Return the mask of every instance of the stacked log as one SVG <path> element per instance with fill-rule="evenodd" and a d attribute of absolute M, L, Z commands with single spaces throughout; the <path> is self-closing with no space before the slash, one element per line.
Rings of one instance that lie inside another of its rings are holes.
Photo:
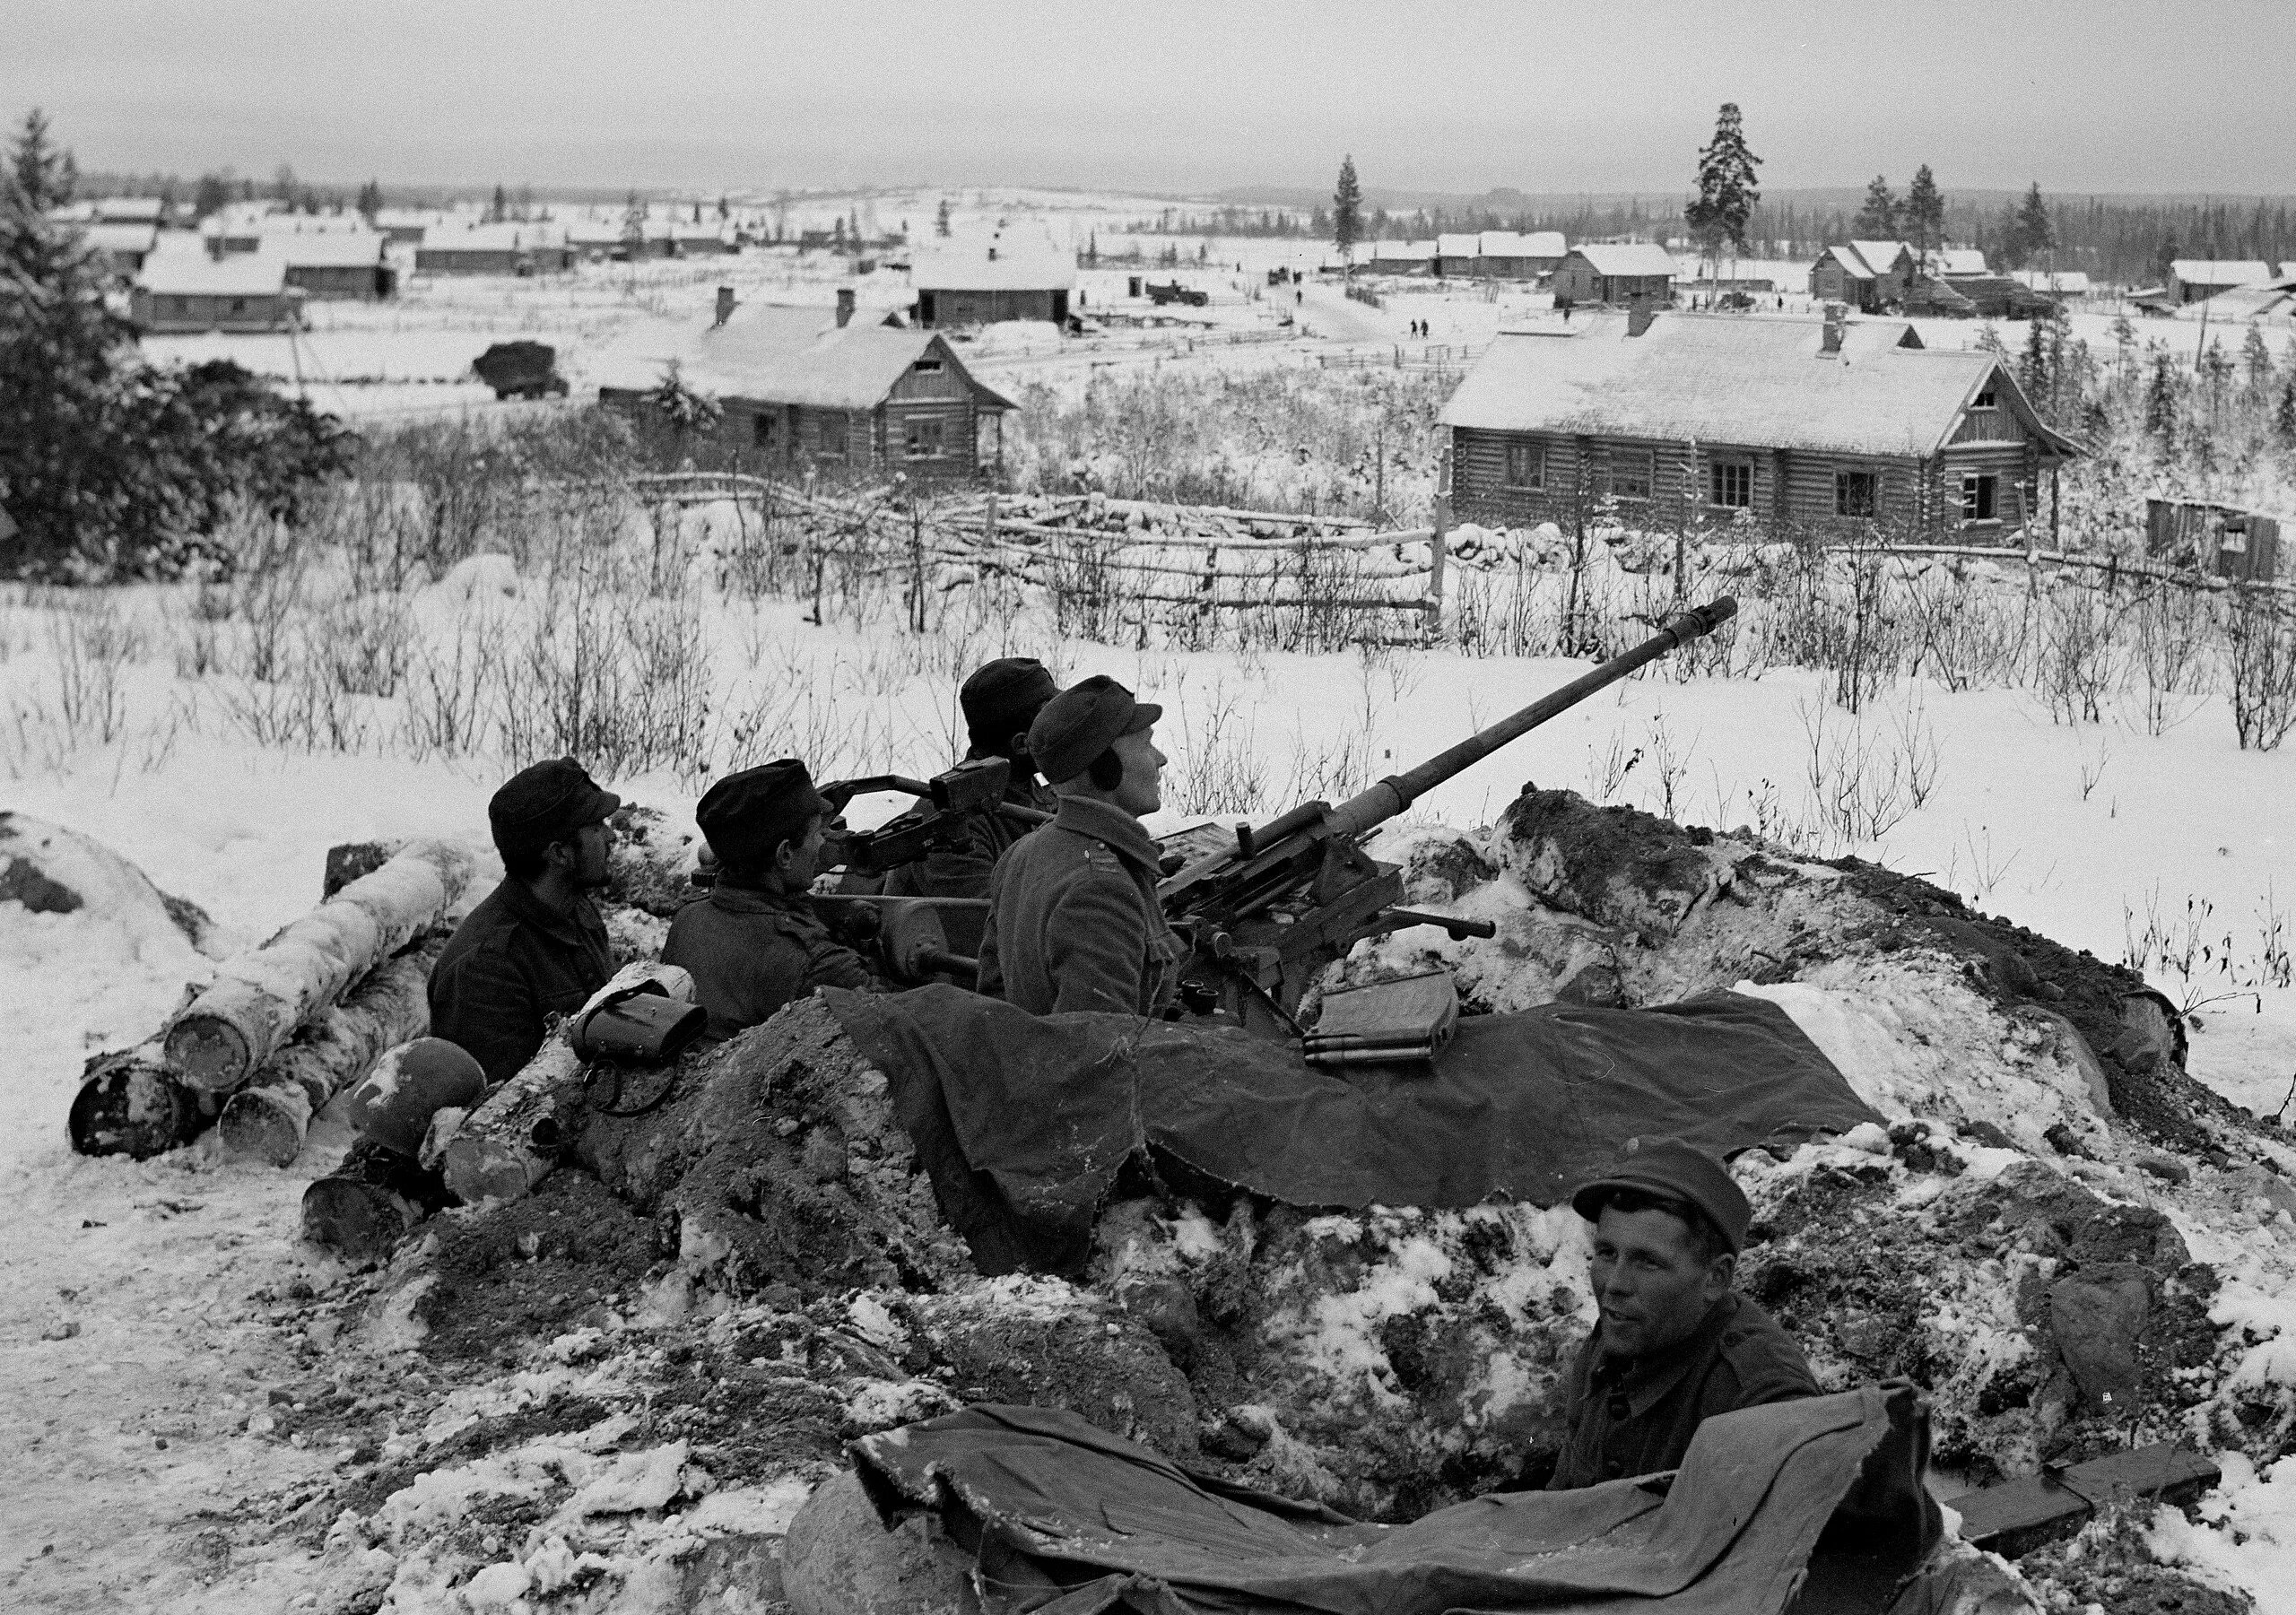
<path fill-rule="evenodd" d="M 141 1160 L 189 1142 L 200 1136 L 215 1119 L 215 1107 L 177 1080 L 166 1064 L 161 1040 L 155 1038 L 135 1048 L 95 1055 L 84 1065 L 83 1082 L 67 1115 L 67 1130 L 74 1150 L 86 1155 L 124 1155 Z"/>
<path fill-rule="evenodd" d="M 257 947 L 229 959 L 218 968 L 217 978 L 170 1026 L 164 1038 L 169 1065 L 186 1083 L 203 1091 L 223 1094 L 240 1087 L 309 1020 L 340 997 L 353 983 L 418 935 L 459 897 L 470 876 L 474 859 L 465 847 L 442 839 L 411 842 L 380 868 L 357 880 Z"/>
<path fill-rule="evenodd" d="M 219 1124 L 226 1150 L 283 1167 L 291 1164 L 300 1151 L 311 1121 L 333 1097 L 355 1084 L 387 1049 L 423 1035 L 428 1029 L 427 982 L 444 941 L 436 940 L 386 961 L 298 1033 L 294 1040 L 267 1061 L 250 1083 L 229 1096 Z"/>

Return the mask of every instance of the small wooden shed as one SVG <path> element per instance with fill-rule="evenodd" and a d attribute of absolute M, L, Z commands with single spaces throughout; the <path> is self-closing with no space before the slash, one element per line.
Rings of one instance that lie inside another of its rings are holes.
<path fill-rule="evenodd" d="M 1589 244 L 1569 250 L 1553 271 L 1552 291 L 1559 308 L 1594 303 L 1622 308 L 1639 297 L 1659 306 L 1670 303 L 1679 266 L 1665 248 L 1654 243 Z"/>

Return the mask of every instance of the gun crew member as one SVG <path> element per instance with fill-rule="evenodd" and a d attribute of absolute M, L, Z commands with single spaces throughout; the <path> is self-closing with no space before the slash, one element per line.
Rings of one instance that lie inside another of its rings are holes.
<path fill-rule="evenodd" d="M 1156 895 L 1159 849 L 1138 821 L 1161 806 L 1160 775 L 1167 760 L 1152 741 L 1161 706 L 1138 702 L 1126 687 L 1101 674 L 1059 693 L 1044 705 L 1027 734 L 1027 749 L 1058 798 L 1054 821 L 1013 844 L 992 872 L 980 961 L 979 989 L 1036 1014 L 1092 1011 L 1147 1015 L 1159 1012 L 1174 995 L 1182 950 L 1164 920 Z"/>
<path fill-rule="evenodd" d="M 816 874 L 827 809 L 803 763 L 791 758 L 729 774 L 714 783 L 700 802 L 695 819 L 719 865 L 713 890 L 687 902 L 674 918 L 662 953 L 663 961 L 689 970 L 708 1018 L 702 1043 L 720 1042 L 822 985 L 874 990 L 879 983 L 861 957 L 835 941 L 816 916 L 806 894 Z"/>
<path fill-rule="evenodd" d="M 1057 797 L 1037 780 L 1037 764 L 1027 750 L 1028 729 L 1057 689 L 1048 671 L 1036 658 L 1007 657 L 988 663 L 966 680 L 958 695 L 970 735 L 966 760 L 1004 756 L 1013 765 L 1004 797 L 1006 804 L 1049 815 L 1057 810 Z M 932 849 L 922 861 L 893 870 L 885 882 L 886 894 L 976 899 L 988 896 L 990 873 L 998 857 L 1039 821 L 1003 812 L 975 813 L 966 821 L 961 845 Z"/>
<path fill-rule="evenodd" d="M 1570 1489 L 1678 1467 L 1700 1421 L 1737 1409 L 1818 1394 L 1818 1387 L 1800 1349 L 1766 1312 L 1732 1291 L 1735 1266 L 1752 1213 L 1747 1201 L 1720 1161 L 1677 1140 L 1653 1140 L 1634 1147 L 1612 1170 L 1575 1192 L 1573 1209 L 1595 1225 L 1590 1268 L 1599 1321 L 1565 1378 L 1569 1420 L 1563 1452 L 1547 1489 Z"/>
<path fill-rule="evenodd" d="M 427 989 L 431 1034 L 457 1045 L 476 1059 L 489 1085 L 514 1076 L 541 1047 L 547 1017 L 573 1012 L 612 976 L 613 964 L 603 920 L 587 894 L 606 886 L 613 831 L 605 820 L 621 807 L 620 798 L 599 788 L 573 758 L 537 763 L 511 777 L 489 802 L 490 827 L 507 871 L 503 881 L 461 922 L 432 969 Z"/>

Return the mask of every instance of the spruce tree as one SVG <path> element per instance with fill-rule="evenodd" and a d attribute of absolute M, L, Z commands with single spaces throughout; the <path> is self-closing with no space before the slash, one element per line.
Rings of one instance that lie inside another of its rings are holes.
<path fill-rule="evenodd" d="M 39 213 L 71 203 L 76 169 L 69 152 L 57 151 L 49 139 L 49 123 L 42 110 L 35 107 L 25 116 L 10 162 L 10 176 L 15 193 L 24 206 Z"/>
<path fill-rule="evenodd" d="M 1357 176 L 1351 153 L 1344 157 L 1334 195 L 1331 221 L 1334 242 L 1352 268 L 1353 248 L 1360 237 L 1361 196 Z"/>
<path fill-rule="evenodd" d="M 937 237 L 947 238 L 951 233 L 951 205 L 945 197 L 939 202 L 935 218 L 935 232 Z"/>
<path fill-rule="evenodd" d="M 193 207 L 195 221 L 202 221 L 229 205 L 230 194 L 227 181 L 218 174 L 207 173 L 201 176 L 195 187 Z"/>
<path fill-rule="evenodd" d="M 1925 271 L 1927 266 L 1929 254 L 1943 245 L 1945 203 L 1928 165 L 1920 165 L 1909 188 L 1902 208 L 1904 226 Z"/>
<path fill-rule="evenodd" d="M 1746 225 L 1760 197 L 1755 171 L 1762 161 L 1746 146 L 1740 109 L 1736 103 L 1723 103 L 1711 143 L 1700 151 L 1697 173 L 1698 197 L 1684 209 L 1685 222 L 1701 243 L 1709 260 L 1715 259 L 1726 241 L 1735 253 L 1746 250 Z"/>
<path fill-rule="evenodd" d="M 2146 392 L 2144 426 L 2145 432 L 2167 448 L 2174 436 L 2178 412 L 2177 384 L 2169 356 L 2164 352 L 2156 355 L 2152 378 Z"/>
<path fill-rule="evenodd" d="M 2274 429 L 2283 446 L 2296 447 L 2296 372 L 2292 372 L 2284 383 L 2274 415 Z"/>
<path fill-rule="evenodd" d="M 2248 386 L 2260 397 L 2268 386 L 2274 368 L 2271 352 L 2257 326 L 2252 323 L 2248 327 L 2242 348 L 2242 362 L 2247 373 Z"/>
<path fill-rule="evenodd" d="M 2038 403 L 2045 396 L 2048 387 L 2049 375 L 2046 342 L 2040 320 L 2029 322 L 2028 338 L 2020 360 L 2019 380 L 2028 397 Z"/>
<path fill-rule="evenodd" d="M 2049 252 L 2057 244 L 2054 228 L 2037 182 L 2033 182 L 2015 215 L 2016 246 L 2022 261 L 2030 262 Z"/>
<path fill-rule="evenodd" d="M 506 221 L 508 214 L 508 196 L 504 187 L 499 181 L 493 189 L 488 216 L 491 221 L 498 223 Z"/>
<path fill-rule="evenodd" d="M 1900 223 L 1900 205 L 1884 177 L 1877 175 L 1869 184 L 1863 205 L 1852 226 L 1854 239 L 1872 240 L 1892 240 L 1898 238 Z"/>

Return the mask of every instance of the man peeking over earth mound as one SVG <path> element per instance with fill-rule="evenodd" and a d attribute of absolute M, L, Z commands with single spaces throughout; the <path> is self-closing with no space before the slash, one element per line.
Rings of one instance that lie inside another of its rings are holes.
<path fill-rule="evenodd" d="M 1633 1142 L 1617 1166 L 1574 1193 L 1572 1208 L 1594 1225 L 1590 1269 L 1599 1321 L 1566 1376 L 1569 1424 L 1562 1454 L 1547 1489 L 1569 1489 L 1679 1467 L 1699 1423 L 1718 1413 L 1820 1394 L 1800 1349 L 1764 1311 L 1732 1290 L 1735 1267 L 1752 1214 L 1749 1203 L 1720 1161 L 1677 1140 Z"/>

